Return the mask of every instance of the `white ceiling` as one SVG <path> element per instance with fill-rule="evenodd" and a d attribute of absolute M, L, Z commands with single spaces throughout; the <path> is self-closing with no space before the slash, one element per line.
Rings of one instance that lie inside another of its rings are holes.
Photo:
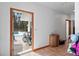
<path fill-rule="evenodd" d="M 54 10 L 61 13 L 68 14 L 73 14 L 74 8 L 74 2 L 38 2 L 38 4 L 40 4 L 52 9 L 53 10 Z"/>

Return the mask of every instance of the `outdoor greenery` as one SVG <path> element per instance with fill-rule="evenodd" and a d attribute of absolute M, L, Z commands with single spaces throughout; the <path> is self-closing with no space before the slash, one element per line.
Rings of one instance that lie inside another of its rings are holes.
<path fill-rule="evenodd" d="M 15 20 L 14 22 L 14 31 L 26 31 L 27 33 L 28 29 L 28 21 L 19 21 L 19 22 L 18 24 Z"/>

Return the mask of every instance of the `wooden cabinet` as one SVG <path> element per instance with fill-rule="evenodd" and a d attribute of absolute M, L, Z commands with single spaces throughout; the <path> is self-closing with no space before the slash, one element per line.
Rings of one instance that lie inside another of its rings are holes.
<path fill-rule="evenodd" d="M 53 47 L 57 47 L 59 44 L 59 35 L 57 34 L 53 34 L 49 35 L 49 45 Z"/>

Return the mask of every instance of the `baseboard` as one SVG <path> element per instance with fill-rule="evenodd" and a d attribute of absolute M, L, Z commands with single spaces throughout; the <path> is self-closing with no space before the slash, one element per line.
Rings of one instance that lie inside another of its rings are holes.
<path fill-rule="evenodd" d="M 34 51 L 44 48 L 48 47 L 50 45 L 47 45 L 42 47 L 34 49 L 32 50 Z"/>

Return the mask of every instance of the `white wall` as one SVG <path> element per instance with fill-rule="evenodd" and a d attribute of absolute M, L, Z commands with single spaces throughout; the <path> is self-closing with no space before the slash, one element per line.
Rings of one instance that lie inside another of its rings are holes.
<path fill-rule="evenodd" d="M 75 33 L 79 33 L 79 2 L 76 2 L 75 5 Z"/>
<path fill-rule="evenodd" d="M 59 33 L 64 40 L 65 28 L 64 22 L 65 24 L 64 20 L 66 19 L 66 15 L 62 15 L 62 14 L 55 13 L 55 11 L 51 11 L 53 10 L 47 8 L 43 6 L 37 5 L 34 3 L 35 4 L 31 3 L 0 3 L 0 12 L 1 16 L 0 17 L 0 21 L 3 23 L 0 23 L 0 27 L 2 25 L 1 29 L 0 30 L 1 31 L 0 34 L 1 35 L 2 32 L 3 34 L 3 36 L 0 36 L 1 41 L 0 39 L 0 44 L 1 44 L 3 45 L 0 45 L 1 51 L 2 54 L 0 55 L 11 55 L 9 54 L 10 52 L 10 7 L 21 9 L 35 13 L 34 14 L 34 34 L 35 32 L 34 37 L 34 48 L 37 48 L 45 46 L 49 44 L 48 42 L 48 38 L 49 34 L 54 33 Z"/>
<path fill-rule="evenodd" d="M 66 19 L 70 19 L 70 16 L 63 14 L 59 14 L 61 13 L 57 14 L 55 22 L 56 30 L 55 28 L 56 34 L 57 32 L 60 36 L 60 40 L 66 40 L 66 25 L 65 21 Z"/>
<path fill-rule="evenodd" d="M 1 26 L 0 31 L 0 54 L 1 56 L 1 52 L 2 42 L 1 44 L 2 40 L 2 33 L 3 35 L 2 30 L 2 19 L 1 21 L 2 18 L 0 16 L 0 28 Z"/>

